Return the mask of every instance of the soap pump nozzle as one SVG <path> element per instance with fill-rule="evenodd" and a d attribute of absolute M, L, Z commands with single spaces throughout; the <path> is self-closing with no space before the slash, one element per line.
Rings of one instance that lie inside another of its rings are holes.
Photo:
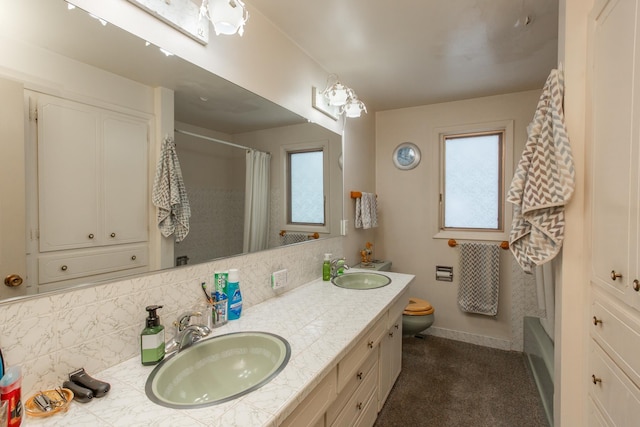
<path fill-rule="evenodd" d="M 160 320 L 158 315 L 157 314 L 156 310 L 157 310 L 163 307 L 162 305 L 152 305 L 146 307 L 146 311 L 150 312 L 146 320 L 146 326 L 149 327 L 159 326 L 160 324 Z"/>

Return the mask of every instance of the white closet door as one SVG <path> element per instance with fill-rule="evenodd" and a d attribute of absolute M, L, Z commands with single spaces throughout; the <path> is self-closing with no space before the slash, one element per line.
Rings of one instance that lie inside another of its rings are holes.
<path fill-rule="evenodd" d="M 98 209 L 97 180 L 100 172 L 98 158 L 98 113 L 84 105 L 41 95 L 38 106 L 38 174 L 39 192 L 40 252 L 94 246 L 99 233 L 98 224 Z"/>
<path fill-rule="evenodd" d="M 147 168 L 148 138 L 148 127 L 146 121 L 130 117 L 110 113 L 103 115 L 103 153 L 104 179 L 103 184 L 104 204 L 105 242 L 111 244 L 146 241 L 148 237 L 148 172 Z"/>
<path fill-rule="evenodd" d="M 592 246 L 592 280 L 623 299 L 629 281 L 633 279 L 628 256 L 631 245 L 630 236 L 630 220 L 633 214 L 631 200 L 635 201 L 630 194 L 632 173 L 632 147 L 638 143 L 632 140 L 632 122 L 633 118 L 632 87 L 634 75 L 634 40 L 636 17 L 635 13 L 636 0 L 611 0 L 596 17 L 593 41 L 593 127 L 594 149 L 593 153 Z M 622 276 L 613 280 L 612 271 Z"/>

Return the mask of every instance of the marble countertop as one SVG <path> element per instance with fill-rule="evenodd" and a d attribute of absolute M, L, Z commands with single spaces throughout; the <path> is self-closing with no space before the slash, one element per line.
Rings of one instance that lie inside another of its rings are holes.
<path fill-rule="evenodd" d="M 232 427 L 259 426 L 274 427 L 280 424 L 353 346 L 369 326 L 400 297 L 414 276 L 400 273 L 382 272 L 393 280 L 387 287 L 369 290 L 352 290 L 340 288 L 318 279 L 244 310 L 240 319 L 213 330 L 212 336 L 241 331 L 266 331 L 282 336 L 291 344 L 291 359 L 283 371 L 271 381 L 259 389 L 232 401 L 204 408 L 183 410 L 171 409 L 152 403 L 145 394 L 145 382 L 154 366 L 142 366 L 138 356 L 91 376 L 111 383 L 111 390 L 105 397 L 83 404 L 74 402 L 66 413 L 43 419 L 32 418 L 25 415 L 23 425 L 70 426 L 82 425 L 101 426 L 217 426 Z"/>

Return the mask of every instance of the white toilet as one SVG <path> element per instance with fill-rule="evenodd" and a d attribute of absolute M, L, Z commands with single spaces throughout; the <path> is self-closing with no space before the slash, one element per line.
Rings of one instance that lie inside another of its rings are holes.
<path fill-rule="evenodd" d="M 429 328 L 434 323 L 434 309 L 428 301 L 418 298 L 410 297 L 409 303 L 405 308 L 403 315 L 403 336 L 413 336 Z"/>

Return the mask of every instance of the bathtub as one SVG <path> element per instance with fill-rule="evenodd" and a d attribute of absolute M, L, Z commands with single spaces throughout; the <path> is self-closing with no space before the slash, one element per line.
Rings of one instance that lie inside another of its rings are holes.
<path fill-rule="evenodd" d="M 541 398 L 549 425 L 553 427 L 553 405 L 554 385 L 553 381 L 554 375 L 554 344 L 541 325 L 538 317 L 524 317 L 524 353 L 526 357 L 526 363 L 534 379 Z"/>

